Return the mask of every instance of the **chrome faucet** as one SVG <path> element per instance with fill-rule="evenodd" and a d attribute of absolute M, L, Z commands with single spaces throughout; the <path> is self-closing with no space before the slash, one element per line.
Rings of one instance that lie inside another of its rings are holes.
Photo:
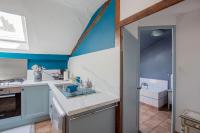
<path fill-rule="evenodd" d="M 142 82 L 141 84 L 141 88 L 142 86 L 146 86 L 148 89 L 148 83 L 144 82 Z"/>

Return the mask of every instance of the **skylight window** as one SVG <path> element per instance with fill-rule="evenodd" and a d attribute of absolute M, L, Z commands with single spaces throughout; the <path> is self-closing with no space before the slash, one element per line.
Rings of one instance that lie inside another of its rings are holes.
<path fill-rule="evenodd" d="M 18 15 L 2 12 L 0 10 L 0 48 L 7 49 L 15 49 L 24 50 L 28 50 L 28 40 L 27 36 L 26 27 L 25 17 Z"/>

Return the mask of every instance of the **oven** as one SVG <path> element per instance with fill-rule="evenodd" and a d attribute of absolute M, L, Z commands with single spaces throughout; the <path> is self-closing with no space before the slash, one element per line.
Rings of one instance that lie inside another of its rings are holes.
<path fill-rule="evenodd" d="M 21 114 L 21 87 L 9 87 L 5 88 L 0 88 L 0 119 L 10 118 L 11 117 L 20 116 Z"/>

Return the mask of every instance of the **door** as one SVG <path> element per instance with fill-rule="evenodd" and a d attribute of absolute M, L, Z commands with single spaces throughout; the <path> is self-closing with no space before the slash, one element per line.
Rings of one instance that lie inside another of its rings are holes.
<path fill-rule="evenodd" d="M 139 118 L 139 114 L 138 110 L 139 106 L 139 90 L 137 90 L 137 89 L 139 85 L 139 74 L 140 54 L 140 48 L 138 39 L 137 39 L 130 34 L 126 29 L 122 29 L 123 38 L 122 42 L 123 58 L 122 56 L 123 70 L 123 82 L 122 101 L 122 108 L 123 106 L 122 113 L 122 127 L 123 133 L 137 133 L 139 128 L 138 122 Z"/>
<path fill-rule="evenodd" d="M 40 117 L 45 116 L 47 116 L 49 113 L 49 87 L 47 86 L 31 86 L 27 87 L 24 87 L 22 93 L 22 117 L 26 119 L 31 119 Z"/>

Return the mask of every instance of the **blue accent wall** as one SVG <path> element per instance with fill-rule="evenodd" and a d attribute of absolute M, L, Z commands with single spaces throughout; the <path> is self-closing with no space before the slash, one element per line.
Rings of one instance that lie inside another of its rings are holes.
<path fill-rule="evenodd" d="M 172 37 L 170 33 L 169 36 L 164 38 L 150 46 L 141 51 L 141 56 L 140 73 L 141 77 L 146 78 L 151 78 L 155 79 L 168 80 L 170 79 L 170 75 L 172 72 Z"/>
<path fill-rule="evenodd" d="M 28 62 L 27 66 L 28 64 L 28 69 L 31 70 L 32 68 L 31 67 L 36 64 L 42 66 L 47 69 L 58 69 L 65 70 L 67 68 L 67 64 L 68 60 L 38 60 L 40 59 L 36 60 L 29 59 Z"/>
<path fill-rule="evenodd" d="M 20 53 L 14 53 L 0 52 L 0 58 L 5 58 L 22 59 L 27 59 L 27 68 L 30 69 L 31 69 L 32 65 L 37 64 L 42 66 L 46 68 L 47 69 L 65 69 L 67 68 L 67 64 L 69 59 L 69 56 L 67 55 L 61 55 L 45 54 L 36 54 Z"/>
<path fill-rule="evenodd" d="M 101 50 L 107 49 L 115 47 L 115 0 L 111 0 L 111 2 L 101 18 L 98 22 L 93 28 L 80 45 L 72 54 L 72 56 L 76 56 L 81 55 L 88 53 L 95 52 Z M 87 27 L 89 26 L 98 14 L 100 10 L 100 8 L 94 15 L 90 21 L 88 26 Z"/>

